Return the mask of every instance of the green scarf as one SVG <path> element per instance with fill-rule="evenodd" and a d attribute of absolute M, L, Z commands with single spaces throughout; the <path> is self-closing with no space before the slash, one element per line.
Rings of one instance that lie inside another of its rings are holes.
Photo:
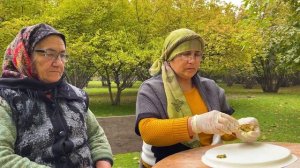
<path fill-rule="evenodd" d="M 176 75 L 172 69 L 169 65 L 168 62 L 175 58 L 178 54 L 186 51 L 195 50 L 203 51 L 204 47 L 204 42 L 200 36 L 194 32 L 188 29 L 179 29 L 170 33 L 170 34 L 166 39 L 164 44 L 164 48 L 162 54 L 160 58 L 154 62 L 149 71 L 152 76 L 162 73 L 162 78 L 167 100 L 167 111 L 169 118 L 179 118 L 187 116 L 192 116 L 192 113 L 187 102 L 178 82 L 176 78 Z M 199 146 L 199 139 L 194 139 L 190 141 L 183 144 L 192 148 Z"/>

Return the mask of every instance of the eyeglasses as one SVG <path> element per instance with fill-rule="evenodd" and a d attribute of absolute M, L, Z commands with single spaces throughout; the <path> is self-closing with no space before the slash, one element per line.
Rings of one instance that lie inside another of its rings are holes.
<path fill-rule="evenodd" d="M 40 53 L 46 58 L 53 61 L 59 58 L 57 57 L 61 57 L 60 58 L 64 63 L 68 61 L 68 57 L 70 56 L 66 53 L 60 53 L 54 50 L 50 49 L 35 49 L 34 52 Z"/>
<path fill-rule="evenodd" d="M 178 57 L 185 61 L 187 61 L 192 60 L 192 59 L 197 61 L 202 60 L 202 56 L 203 56 L 202 52 L 198 51 L 192 52 L 193 51 L 189 51 L 181 53 L 180 53 L 176 56 Z"/>

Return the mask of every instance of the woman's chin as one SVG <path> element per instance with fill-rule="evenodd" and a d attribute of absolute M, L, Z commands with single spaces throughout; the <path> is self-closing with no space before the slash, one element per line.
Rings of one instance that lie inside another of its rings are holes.
<path fill-rule="evenodd" d="M 42 82 L 47 83 L 54 83 L 59 81 L 60 80 L 60 76 L 59 78 L 57 77 L 53 78 L 41 79 L 40 79 Z"/>

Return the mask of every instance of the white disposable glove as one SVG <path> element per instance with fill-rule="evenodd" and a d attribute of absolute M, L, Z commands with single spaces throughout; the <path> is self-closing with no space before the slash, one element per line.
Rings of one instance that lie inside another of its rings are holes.
<path fill-rule="evenodd" d="M 238 120 L 240 127 L 236 133 L 235 133 L 237 138 L 244 142 L 253 142 L 257 140 L 257 139 L 260 135 L 260 130 L 259 126 L 258 121 L 256 118 L 252 117 L 245 117 L 247 118 L 242 118 Z M 246 125 L 247 128 L 242 128 Z M 250 129 L 252 130 L 247 130 Z"/>
<path fill-rule="evenodd" d="M 191 124 L 192 130 L 195 133 L 200 133 L 202 132 L 208 134 L 217 134 L 221 135 L 226 134 L 230 134 L 237 131 L 239 127 L 239 125 L 236 119 L 224 113 L 215 110 L 202 114 L 193 116 L 191 120 Z"/>

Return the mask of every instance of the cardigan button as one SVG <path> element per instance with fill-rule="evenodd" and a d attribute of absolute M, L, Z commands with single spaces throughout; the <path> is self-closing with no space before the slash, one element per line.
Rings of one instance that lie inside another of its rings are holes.
<path fill-rule="evenodd" d="M 66 135 L 65 131 L 61 131 L 57 134 L 62 137 Z"/>

